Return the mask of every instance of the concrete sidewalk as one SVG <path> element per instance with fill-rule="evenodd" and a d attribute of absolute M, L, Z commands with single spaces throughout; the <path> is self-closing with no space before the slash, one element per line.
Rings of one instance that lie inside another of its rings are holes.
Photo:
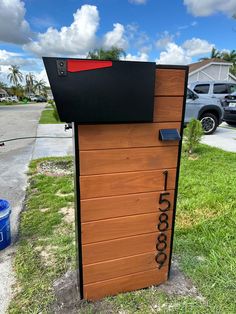
<path fill-rule="evenodd" d="M 55 137 L 53 138 L 40 138 L 36 139 L 32 159 L 35 159 L 45 157 L 58 157 L 63 156 L 72 155 L 73 150 L 72 135 L 72 129 L 64 131 L 65 124 L 39 124 L 37 131 L 37 136 L 48 137 Z"/>

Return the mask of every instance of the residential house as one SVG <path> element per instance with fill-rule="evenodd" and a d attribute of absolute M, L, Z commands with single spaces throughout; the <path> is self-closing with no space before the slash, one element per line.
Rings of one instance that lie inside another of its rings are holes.
<path fill-rule="evenodd" d="M 0 98 L 4 97 L 8 97 L 9 95 L 8 94 L 4 89 L 0 88 Z"/>
<path fill-rule="evenodd" d="M 213 59 L 208 59 L 198 62 L 189 65 L 189 76 L 188 81 L 189 83 L 197 81 L 226 81 L 236 83 L 236 77 L 232 74 L 231 74 L 229 70 L 232 65 L 232 63 L 223 60 L 218 58 L 211 58 Z"/>

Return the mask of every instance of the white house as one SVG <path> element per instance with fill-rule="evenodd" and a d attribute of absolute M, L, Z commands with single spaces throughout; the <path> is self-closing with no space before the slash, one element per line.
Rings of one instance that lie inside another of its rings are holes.
<path fill-rule="evenodd" d="M 212 58 L 214 59 L 209 59 L 205 60 L 195 63 L 189 65 L 189 76 L 188 81 L 189 83 L 197 81 L 226 81 L 236 83 L 236 77 L 228 71 L 232 65 L 232 63 L 222 60 L 218 58 Z"/>
<path fill-rule="evenodd" d="M 7 92 L 3 89 L 0 88 L 0 98 L 3 97 L 8 97 L 9 96 Z"/>

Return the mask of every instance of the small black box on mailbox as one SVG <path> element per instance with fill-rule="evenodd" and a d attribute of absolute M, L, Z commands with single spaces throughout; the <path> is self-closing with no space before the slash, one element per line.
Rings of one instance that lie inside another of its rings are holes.
<path fill-rule="evenodd" d="M 156 64 L 152 62 L 107 61 L 100 60 L 59 58 L 44 57 L 43 59 L 58 111 L 61 120 L 67 122 L 76 122 L 80 124 L 89 123 L 118 123 L 153 122 L 155 76 Z"/>

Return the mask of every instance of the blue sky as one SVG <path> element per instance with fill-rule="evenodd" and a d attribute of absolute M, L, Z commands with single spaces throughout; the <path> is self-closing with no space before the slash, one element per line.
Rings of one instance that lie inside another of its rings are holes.
<path fill-rule="evenodd" d="M 123 48 L 126 52 L 126 60 L 154 61 L 158 63 L 175 64 L 188 64 L 196 61 L 203 56 L 209 55 L 212 47 L 221 50 L 235 50 L 236 28 L 236 20 L 232 18 L 236 11 L 236 0 L 128 0 L 89 0 L 85 1 L 71 0 L 59 0 L 55 1 L 41 0 L 0 0 L 0 81 L 6 81 L 9 65 L 18 64 L 24 73 L 31 71 L 39 78 L 46 79 L 41 59 L 42 56 L 54 56 L 85 57 L 89 50 L 100 47 L 109 48 L 113 45 Z"/>

